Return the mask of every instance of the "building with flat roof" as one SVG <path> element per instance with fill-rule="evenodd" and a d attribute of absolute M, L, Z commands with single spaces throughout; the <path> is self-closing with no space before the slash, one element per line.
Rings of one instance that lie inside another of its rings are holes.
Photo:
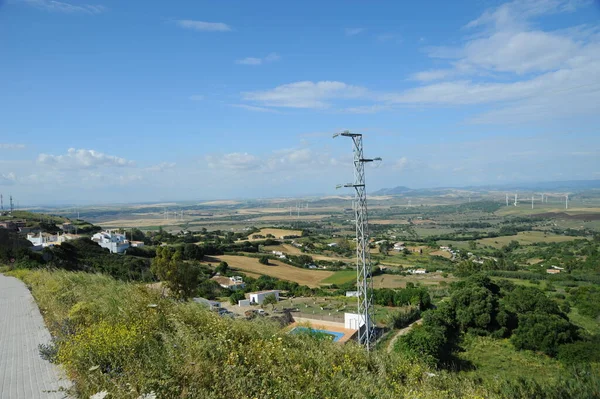
<path fill-rule="evenodd" d="M 95 242 L 102 247 L 108 249 L 112 253 L 122 253 L 130 247 L 129 242 L 123 234 L 116 233 L 109 231 L 102 231 L 104 232 L 97 233 L 92 236 L 91 240 Z"/>
<path fill-rule="evenodd" d="M 251 303 L 260 304 L 262 304 L 267 296 L 272 295 L 274 295 L 277 301 L 279 301 L 279 290 L 269 290 L 265 291 L 261 291 L 252 293 L 249 293 L 249 299 Z"/>

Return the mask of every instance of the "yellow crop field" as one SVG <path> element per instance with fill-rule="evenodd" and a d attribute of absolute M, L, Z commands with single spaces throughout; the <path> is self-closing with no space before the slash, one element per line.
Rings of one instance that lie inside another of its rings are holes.
<path fill-rule="evenodd" d="M 263 228 L 258 232 L 250 234 L 248 238 L 251 241 L 256 240 L 251 238 L 254 235 L 261 235 L 266 237 L 269 234 L 273 235 L 277 240 L 283 236 L 301 236 L 303 231 L 299 230 L 278 229 L 272 228 Z"/>
<path fill-rule="evenodd" d="M 227 262 L 230 267 L 243 271 L 258 274 L 270 276 L 280 279 L 296 282 L 301 285 L 306 285 L 310 287 L 318 287 L 321 281 L 333 275 L 333 272 L 329 271 L 304 269 L 288 265 L 284 263 L 274 260 L 269 261 L 270 265 L 264 265 L 259 263 L 257 258 L 243 256 L 227 255 L 207 257 L 205 259 L 212 263 L 217 263 L 223 261 Z"/>

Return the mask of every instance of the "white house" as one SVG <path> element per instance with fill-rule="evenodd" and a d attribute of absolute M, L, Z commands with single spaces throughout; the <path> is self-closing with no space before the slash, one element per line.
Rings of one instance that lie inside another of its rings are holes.
<path fill-rule="evenodd" d="M 216 281 L 221 287 L 232 290 L 242 289 L 246 287 L 241 276 L 234 276 L 230 277 L 222 276 L 215 276 L 211 279 Z"/>
<path fill-rule="evenodd" d="M 216 301 L 212 301 L 204 298 L 198 297 L 194 298 L 193 297 L 193 301 L 197 303 L 205 306 L 209 308 L 209 310 L 217 310 L 221 308 L 221 303 Z"/>
<path fill-rule="evenodd" d="M 122 253 L 130 247 L 129 242 L 123 234 L 115 233 L 108 231 L 102 231 L 104 232 L 97 233 L 92 236 L 91 240 L 99 244 L 101 247 L 109 249 L 111 253 Z"/>
<path fill-rule="evenodd" d="M 40 231 L 38 235 L 31 233 L 27 234 L 27 239 L 36 247 L 46 247 L 50 246 L 59 245 L 64 242 L 76 238 L 76 237 L 67 234 L 63 234 L 57 233 L 57 235 L 44 234 Z"/>
<path fill-rule="evenodd" d="M 267 296 L 272 295 L 274 295 L 277 301 L 279 301 L 279 290 L 269 290 L 265 291 L 261 291 L 252 293 L 249 293 L 249 299 L 251 303 L 260 304 L 262 304 Z"/>
<path fill-rule="evenodd" d="M 357 297 L 359 296 L 359 292 L 357 291 L 346 291 L 346 297 Z"/>
<path fill-rule="evenodd" d="M 335 243 L 332 243 L 326 244 L 330 247 L 334 247 L 338 246 L 338 244 L 334 242 Z"/>

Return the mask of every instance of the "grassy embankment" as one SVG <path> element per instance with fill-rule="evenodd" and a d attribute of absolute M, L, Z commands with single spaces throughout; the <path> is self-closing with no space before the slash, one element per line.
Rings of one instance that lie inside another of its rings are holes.
<path fill-rule="evenodd" d="M 500 398 L 533 397 L 540 389 L 548 394 L 540 397 L 557 398 L 565 395 L 551 386 L 509 385 L 501 380 L 488 381 L 483 384 L 469 378 L 441 371 L 431 370 L 417 361 L 411 361 L 396 355 L 376 352 L 369 354 L 355 344 L 341 345 L 300 335 L 285 335 L 278 324 L 262 321 L 252 322 L 222 318 L 193 303 L 178 303 L 160 296 L 145 286 L 121 282 L 103 275 L 57 271 L 16 271 L 11 273 L 24 280 L 31 290 L 52 333 L 56 337 L 57 357 L 75 383 L 75 396 L 85 398 L 104 389 L 113 398 L 134 398 L 153 391 L 160 398 L 386 398 Z"/>

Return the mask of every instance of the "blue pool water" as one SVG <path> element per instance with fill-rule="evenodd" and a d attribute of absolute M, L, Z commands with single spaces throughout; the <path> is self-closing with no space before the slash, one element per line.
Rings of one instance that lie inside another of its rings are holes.
<path fill-rule="evenodd" d="M 332 337 L 332 340 L 335 342 L 339 341 L 344 335 L 344 333 L 336 332 L 327 330 L 317 329 L 306 327 L 302 327 L 298 326 L 289 332 L 293 334 L 302 333 L 320 333 L 325 334 Z"/>

